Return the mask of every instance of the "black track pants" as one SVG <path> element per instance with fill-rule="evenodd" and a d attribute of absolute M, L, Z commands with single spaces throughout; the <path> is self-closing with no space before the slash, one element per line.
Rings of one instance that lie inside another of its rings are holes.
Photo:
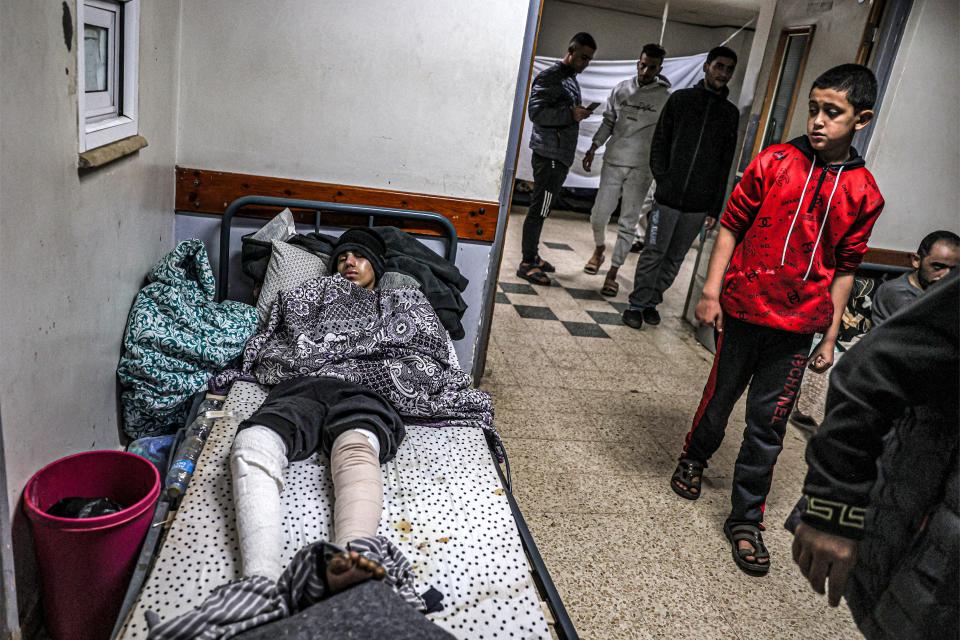
<path fill-rule="evenodd" d="M 683 456 L 706 463 L 721 444 L 729 416 L 735 404 L 748 386 L 746 421 L 741 447 L 734 471 L 730 522 L 761 522 L 766 498 L 772 481 L 773 467 L 781 450 L 788 418 L 796 400 L 812 344 L 812 334 L 799 334 L 743 322 L 724 316 L 724 332 L 719 335 L 715 360 L 700 404 L 685 442 Z"/>
<path fill-rule="evenodd" d="M 534 262 L 538 254 L 539 244 L 543 225 L 550 212 L 552 206 L 559 193 L 568 173 L 569 168 L 561 162 L 533 153 L 531 162 L 534 176 L 534 188 L 529 209 L 523 224 L 522 237 L 522 261 L 526 263 Z"/>

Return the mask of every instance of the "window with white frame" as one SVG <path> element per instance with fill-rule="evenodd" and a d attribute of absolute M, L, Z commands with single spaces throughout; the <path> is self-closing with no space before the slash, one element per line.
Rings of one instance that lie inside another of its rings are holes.
<path fill-rule="evenodd" d="M 138 64 L 139 34 L 139 0 L 79 0 L 77 4 L 78 20 L 78 91 L 79 151 L 84 152 L 137 134 Z"/>

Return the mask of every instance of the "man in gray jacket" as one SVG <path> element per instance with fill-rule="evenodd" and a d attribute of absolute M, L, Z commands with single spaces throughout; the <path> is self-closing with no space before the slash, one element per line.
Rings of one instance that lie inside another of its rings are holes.
<path fill-rule="evenodd" d="M 539 242 L 544 221 L 549 214 L 553 199 L 557 196 L 574 159 L 579 131 L 579 123 L 590 115 L 591 111 L 581 106 L 580 88 L 575 76 L 587 68 L 596 51 L 596 42 L 589 34 L 581 32 L 573 36 L 563 59 L 538 74 L 531 88 L 528 110 L 533 129 L 530 140 L 534 186 L 530 207 L 524 222 L 522 238 L 522 261 L 517 271 L 517 276 L 534 284 L 550 285 L 552 280 L 545 274 L 556 269 L 539 257 Z"/>
<path fill-rule="evenodd" d="M 618 201 L 622 199 L 617 238 L 612 258 L 612 263 L 600 293 L 614 297 L 618 292 L 617 272 L 625 261 L 633 243 L 642 205 L 652 180 L 649 158 L 651 140 L 662 108 L 669 96 L 668 92 L 669 82 L 658 76 L 666 53 L 658 44 L 646 44 L 637 63 L 637 76 L 620 82 L 613 90 L 608 99 L 602 122 L 583 161 L 583 169 L 590 173 L 596 150 L 606 144 L 600 183 L 591 216 L 596 248 L 583 270 L 589 274 L 596 274 L 604 261 L 606 227 Z"/>

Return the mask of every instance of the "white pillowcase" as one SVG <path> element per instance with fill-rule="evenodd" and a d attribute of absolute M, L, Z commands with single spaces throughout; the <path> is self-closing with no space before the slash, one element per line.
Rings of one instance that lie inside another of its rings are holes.
<path fill-rule="evenodd" d="M 257 304 L 261 327 L 267 322 L 272 307 L 280 292 L 295 288 L 310 279 L 327 275 L 327 259 L 316 255 L 285 242 L 273 240 L 271 256 Z"/>

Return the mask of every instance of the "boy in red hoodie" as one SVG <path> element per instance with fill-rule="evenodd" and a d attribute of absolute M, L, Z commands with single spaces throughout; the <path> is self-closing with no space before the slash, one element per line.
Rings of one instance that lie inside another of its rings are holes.
<path fill-rule="evenodd" d="M 769 569 L 769 555 L 761 536 L 764 506 L 789 416 L 806 366 L 821 374 L 831 366 L 840 321 L 872 229 L 884 203 L 876 182 L 851 144 L 854 134 L 872 121 L 877 89 L 874 73 L 862 65 L 846 64 L 830 69 L 817 78 L 809 94 L 807 136 L 767 147 L 752 161 L 730 197 L 722 217 L 703 292 L 695 314 L 701 323 L 715 327 L 718 338 L 715 361 L 670 487 L 679 495 L 692 501 L 700 497 L 703 469 L 722 441 L 729 414 L 748 385 L 746 427 L 734 471 L 731 512 L 724 526 L 736 564 L 749 574 L 764 575 Z M 824 336 L 811 354 L 814 333 Z"/>

